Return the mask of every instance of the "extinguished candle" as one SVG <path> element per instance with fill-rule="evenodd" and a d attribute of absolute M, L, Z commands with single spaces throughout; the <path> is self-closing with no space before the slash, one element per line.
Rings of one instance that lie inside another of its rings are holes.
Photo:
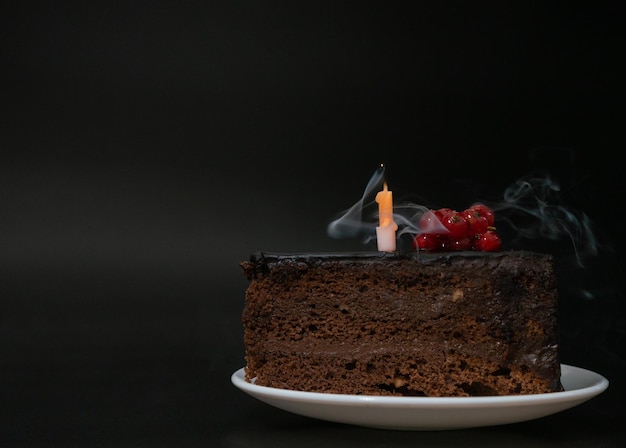
<path fill-rule="evenodd" d="M 379 206 L 379 225 L 376 229 L 378 251 L 393 252 L 396 250 L 396 231 L 398 227 L 393 218 L 393 202 L 392 191 L 389 190 L 385 181 L 382 191 L 378 192 L 375 199 Z"/>

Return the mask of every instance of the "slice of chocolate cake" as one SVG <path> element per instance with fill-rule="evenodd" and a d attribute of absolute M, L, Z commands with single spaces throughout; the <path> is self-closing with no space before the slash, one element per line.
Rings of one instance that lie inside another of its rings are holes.
<path fill-rule="evenodd" d="M 241 265 L 249 281 L 243 317 L 246 358 L 246 379 L 258 385 L 295 390 L 347 394 L 427 396 L 475 396 L 546 393 L 561 390 L 558 345 L 556 284 L 551 256 L 527 252 L 459 252 L 455 253 L 414 253 L 405 255 L 384 253 L 326 254 L 255 254 Z"/>

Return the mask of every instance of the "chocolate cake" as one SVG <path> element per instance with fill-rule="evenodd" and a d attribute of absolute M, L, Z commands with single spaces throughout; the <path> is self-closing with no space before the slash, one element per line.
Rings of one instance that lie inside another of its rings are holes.
<path fill-rule="evenodd" d="M 376 395 L 434 396 L 475 396 L 543 393 L 561 390 L 558 345 L 556 284 L 550 255 L 527 252 L 486 252 L 414 253 L 406 254 L 377 252 L 346 254 L 283 254 L 257 253 L 241 265 L 249 281 L 243 317 L 246 358 L 246 379 L 258 385 L 295 390 L 329 393 Z"/>

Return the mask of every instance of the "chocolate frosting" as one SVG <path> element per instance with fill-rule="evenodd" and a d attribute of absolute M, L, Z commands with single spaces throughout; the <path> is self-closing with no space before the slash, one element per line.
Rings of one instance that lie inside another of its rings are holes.
<path fill-rule="evenodd" d="M 525 251 L 512 251 L 490 252 L 470 251 L 448 252 L 419 252 L 415 251 L 409 252 L 324 252 L 282 253 L 258 251 L 254 253 L 250 256 L 250 262 L 255 263 L 268 263 L 284 261 L 295 261 L 313 264 L 323 261 L 340 261 L 344 260 L 349 261 L 355 260 L 364 261 L 399 260 L 403 259 L 408 260 L 413 260 L 425 263 L 432 262 L 448 261 L 457 258 L 490 258 L 490 259 L 514 256 L 522 258 L 532 259 L 543 258 L 551 258 L 550 254 L 543 254 L 535 252 Z"/>

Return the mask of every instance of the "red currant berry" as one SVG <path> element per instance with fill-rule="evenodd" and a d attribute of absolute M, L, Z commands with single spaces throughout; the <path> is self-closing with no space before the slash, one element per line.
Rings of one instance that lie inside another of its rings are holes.
<path fill-rule="evenodd" d="M 487 231 L 489 226 L 488 221 L 486 217 L 482 215 L 480 211 L 471 208 L 464 211 L 463 215 L 468 224 L 468 235 L 472 236 L 483 233 Z"/>
<path fill-rule="evenodd" d="M 428 251 L 432 251 L 440 249 L 440 243 L 437 235 L 425 233 L 423 233 L 416 236 L 413 241 L 413 245 L 414 249 L 419 250 L 417 249 Z"/>
<path fill-rule="evenodd" d="M 448 230 L 447 237 L 451 239 L 456 239 L 467 236 L 468 226 L 466 219 L 458 211 L 451 210 L 443 214 L 441 221 L 444 227 Z"/>
<path fill-rule="evenodd" d="M 439 208 L 441 209 L 434 210 L 434 213 L 441 219 L 446 214 L 453 211 L 452 209 L 448 208 Z"/>
<path fill-rule="evenodd" d="M 420 230 L 425 233 L 432 234 L 436 234 L 445 233 L 445 228 L 442 224 L 437 212 L 432 210 L 428 210 L 430 211 L 425 212 L 420 220 L 419 225 Z"/>
<path fill-rule="evenodd" d="M 472 249 L 472 239 L 468 237 L 463 237 L 456 239 L 450 240 L 449 246 L 450 250 L 457 251 L 467 251 Z"/>
<path fill-rule="evenodd" d="M 478 211 L 482 216 L 486 217 L 488 224 L 488 226 L 494 226 L 495 222 L 495 215 L 492 209 L 489 207 L 481 203 L 478 203 L 473 205 L 468 209 Z"/>
<path fill-rule="evenodd" d="M 477 236 L 474 242 L 474 246 L 477 251 L 484 251 L 491 252 L 500 250 L 501 246 L 501 241 L 500 237 L 496 231 L 490 230 L 486 232 Z"/>
<path fill-rule="evenodd" d="M 437 235 L 438 239 L 439 245 L 438 249 L 441 251 L 447 251 L 451 250 L 450 246 L 451 240 L 446 236 L 448 235 Z"/>

